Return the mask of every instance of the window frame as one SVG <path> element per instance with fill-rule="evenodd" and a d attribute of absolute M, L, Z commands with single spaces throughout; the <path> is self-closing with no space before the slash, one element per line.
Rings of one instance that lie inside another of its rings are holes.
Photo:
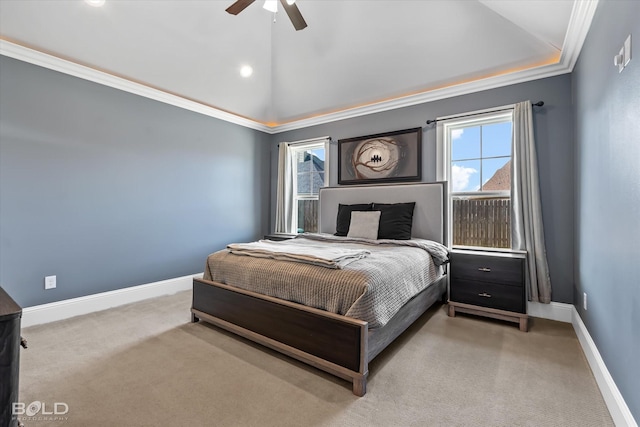
<path fill-rule="evenodd" d="M 512 126 L 511 159 L 513 163 L 513 104 L 501 107 L 488 109 L 441 117 L 437 117 L 436 136 L 436 176 L 438 181 L 445 181 L 447 185 L 447 225 L 446 236 L 451 248 L 469 248 L 469 246 L 453 245 L 453 199 L 461 197 L 479 197 L 494 198 L 507 197 L 512 200 L 512 190 L 484 191 L 463 191 L 453 192 L 451 174 L 452 156 L 451 152 L 452 140 L 451 135 L 453 130 L 475 126 L 495 124 L 510 121 Z M 477 247 L 486 250 L 508 250 L 512 248 L 486 247 Z M 480 153 L 480 161 L 484 159 Z"/>
<path fill-rule="evenodd" d="M 292 184 L 293 188 L 292 205 L 293 205 L 292 214 L 292 230 L 296 235 L 298 232 L 298 202 L 302 200 L 319 200 L 319 194 L 315 195 L 298 196 L 298 172 L 297 153 L 309 150 L 320 149 L 324 149 L 324 174 L 323 187 L 329 186 L 329 158 L 330 138 L 320 138 L 303 142 L 291 143 L 289 145 L 291 159 L 293 180 Z"/>

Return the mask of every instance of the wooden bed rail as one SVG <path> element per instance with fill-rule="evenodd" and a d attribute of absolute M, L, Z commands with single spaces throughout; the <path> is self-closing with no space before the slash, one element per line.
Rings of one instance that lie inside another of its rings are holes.
<path fill-rule="evenodd" d="M 347 317 L 291 302 L 232 287 L 219 283 L 202 279 L 193 279 L 193 290 L 192 321 L 203 320 L 236 334 L 268 347 L 353 383 L 353 393 L 362 397 L 366 392 L 366 383 L 368 372 L 368 323 L 360 320 Z"/>

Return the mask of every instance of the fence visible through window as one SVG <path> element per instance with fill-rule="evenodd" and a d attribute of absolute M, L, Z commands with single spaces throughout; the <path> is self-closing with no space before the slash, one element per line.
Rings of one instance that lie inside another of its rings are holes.
<path fill-rule="evenodd" d="M 318 211 L 319 201 L 316 199 L 308 199 L 304 200 L 298 200 L 298 233 L 307 232 L 311 232 L 313 233 L 318 232 Z"/>
<path fill-rule="evenodd" d="M 453 246 L 472 246 L 506 248 L 511 248 L 511 200 L 507 198 L 453 198 L 452 224 L 453 240 Z"/>

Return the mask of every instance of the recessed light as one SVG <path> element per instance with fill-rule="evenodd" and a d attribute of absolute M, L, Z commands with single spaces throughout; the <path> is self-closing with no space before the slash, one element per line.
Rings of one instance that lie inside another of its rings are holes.
<path fill-rule="evenodd" d="M 105 0 L 85 0 L 86 3 L 94 7 L 100 7 L 104 5 L 105 4 Z"/>
<path fill-rule="evenodd" d="M 253 72 L 253 68 L 252 67 L 248 65 L 245 65 L 240 68 L 240 75 L 243 77 L 247 78 L 251 76 Z"/>

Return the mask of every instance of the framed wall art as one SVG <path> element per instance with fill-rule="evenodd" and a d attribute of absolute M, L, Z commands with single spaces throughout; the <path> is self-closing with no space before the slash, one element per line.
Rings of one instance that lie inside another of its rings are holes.
<path fill-rule="evenodd" d="M 421 181 L 421 163 L 422 127 L 340 140 L 338 142 L 338 185 L 392 182 Z"/>

